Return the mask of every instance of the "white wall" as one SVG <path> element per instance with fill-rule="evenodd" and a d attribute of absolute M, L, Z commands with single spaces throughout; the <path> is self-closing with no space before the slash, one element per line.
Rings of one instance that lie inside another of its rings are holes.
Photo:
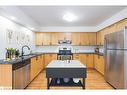
<path fill-rule="evenodd" d="M 24 27 L 9 20 L 1 16 L 0 17 L 0 59 L 6 58 L 5 57 L 5 52 L 6 52 L 5 48 L 16 48 L 20 50 L 21 53 L 21 48 L 23 45 L 27 45 L 30 46 L 31 50 L 34 50 L 35 49 L 34 40 L 34 33 L 30 30 Z M 10 41 L 8 41 L 8 37 L 7 34 L 8 34 L 7 30 L 9 30 L 13 31 L 14 34 L 12 39 L 10 43 Z M 19 40 L 15 39 L 18 37 Z M 23 40 L 22 37 L 25 37 Z M 28 51 L 25 52 L 28 53 Z M 29 42 L 28 40 L 29 37 Z"/>

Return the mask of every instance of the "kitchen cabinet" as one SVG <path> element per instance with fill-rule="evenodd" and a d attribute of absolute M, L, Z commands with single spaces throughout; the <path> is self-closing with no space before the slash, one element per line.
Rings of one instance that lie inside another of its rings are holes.
<path fill-rule="evenodd" d="M 44 61 L 43 56 L 44 55 L 41 55 L 31 58 L 31 63 L 30 67 L 31 65 L 30 76 L 30 80 L 33 80 L 39 73 L 44 67 L 43 65 L 44 63 L 43 59 Z"/>
<path fill-rule="evenodd" d="M 123 29 L 124 29 L 125 26 L 127 26 L 127 19 L 124 19 L 120 21 L 105 28 L 97 32 L 97 45 L 104 45 L 104 37 L 107 33 L 108 34 L 119 31 Z"/>
<path fill-rule="evenodd" d="M 123 19 L 125 20 L 122 20 L 117 23 L 116 24 L 116 31 L 120 31 L 120 30 L 124 29 L 125 26 L 127 26 L 127 19 Z"/>
<path fill-rule="evenodd" d="M 42 45 L 51 45 L 51 33 L 42 33 Z"/>
<path fill-rule="evenodd" d="M 101 45 L 101 35 L 100 31 L 98 32 L 97 33 L 97 45 Z"/>
<path fill-rule="evenodd" d="M 72 33 L 66 32 L 68 33 L 64 33 L 66 41 L 67 40 L 72 40 Z"/>
<path fill-rule="evenodd" d="M 97 55 L 95 53 L 94 58 L 94 68 L 103 75 L 104 75 L 104 60 L 103 56 Z"/>
<path fill-rule="evenodd" d="M 35 32 L 36 45 L 58 45 L 58 41 L 61 40 L 72 40 L 72 45 L 96 45 L 96 33 L 81 32 L 75 32 L 71 33 L 67 32 L 68 33 L 60 32 L 62 33 L 58 32 L 47 32 L 49 33 L 43 32 L 44 33 L 37 32 L 36 34 Z"/>
<path fill-rule="evenodd" d="M 59 36 L 58 33 L 54 32 L 52 33 L 51 34 L 51 45 L 58 45 Z"/>
<path fill-rule="evenodd" d="M 72 34 L 72 45 L 81 45 L 80 38 L 80 33 L 75 32 L 73 33 Z"/>
<path fill-rule="evenodd" d="M 43 67 L 45 67 L 53 60 L 57 60 L 57 54 L 44 54 L 45 66 Z"/>
<path fill-rule="evenodd" d="M 35 37 L 36 41 L 35 39 L 35 43 L 38 47 L 39 46 L 43 44 L 42 40 L 43 42 L 42 37 L 42 33 L 37 32 L 36 34 L 35 32 Z"/>
<path fill-rule="evenodd" d="M 88 33 L 88 35 L 89 45 L 96 45 L 96 33 Z"/>
<path fill-rule="evenodd" d="M 93 59 L 93 57 L 94 59 L 93 54 L 74 54 L 73 57 L 74 60 L 79 60 L 82 64 L 86 65 L 87 68 L 94 68 L 94 64 Z"/>
<path fill-rule="evenodd" d="M 86 67 L 89 68 L 94 68 L 94 55 L 92 54 L 86 54 Z"/>
<path fill-rule="evenodd" d="M 31 59 L 31 65 L 30 76 L 30 80 L 33 80 L 37 73 L 37 68 L 36 57 L 32 58 Z"/>
<path fill-rule="evenodd" d="M 89 45 L 89 42 L 88 33 L 80 33 L 80 37 L 81 45 Z"/>

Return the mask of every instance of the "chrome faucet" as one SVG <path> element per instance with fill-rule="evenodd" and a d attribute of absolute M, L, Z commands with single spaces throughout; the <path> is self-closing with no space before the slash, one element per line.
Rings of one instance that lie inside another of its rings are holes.
<path fill-rule="evenodd" d="M 23 49 L 26 47 L 27 47 L 29 51 L 30 49 L 30 47 L 26 45 L 24 45 L 23 47 L 22 45 L 22 50 L 21 55 L 22 57 L 24 53 Z"/>

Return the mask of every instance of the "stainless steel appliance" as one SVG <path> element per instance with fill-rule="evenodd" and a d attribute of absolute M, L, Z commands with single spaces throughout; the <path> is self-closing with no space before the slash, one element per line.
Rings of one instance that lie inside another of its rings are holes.
<path fill-rule="evenodd" d="M 23 89 L 29 84 L 30 80 L 30 60 L 24 60 L 24 61 L 17 63 L 13 65 L 13 89 Z"/>
<path fill-rule="evenodd" d="M 120 31 L 109 34 L 106 35 L 105 38 L 104 48 L 105 52 L 104 57 L 105 55 L 105 71 L 104 76 L 106 81 L 111 84 L 114 88 L 121 89 L 127 89 L 127 26 L 126 28 Z"/>

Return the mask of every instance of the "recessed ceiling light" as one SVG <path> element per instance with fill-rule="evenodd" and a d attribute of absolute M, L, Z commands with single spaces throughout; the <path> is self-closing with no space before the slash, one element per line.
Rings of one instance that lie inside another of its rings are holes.
<path fill-rule="evenodd" d="M 9 17 L 13 20 L 17 19 L 13 16 Z"/>
<path fill-rule="evenodd" d="M 69 12 L 67 13 L 63 16 L 63 19 L 69 22 L 75 21 L 77 18 L 78 17 L 73 14 Z"/>

